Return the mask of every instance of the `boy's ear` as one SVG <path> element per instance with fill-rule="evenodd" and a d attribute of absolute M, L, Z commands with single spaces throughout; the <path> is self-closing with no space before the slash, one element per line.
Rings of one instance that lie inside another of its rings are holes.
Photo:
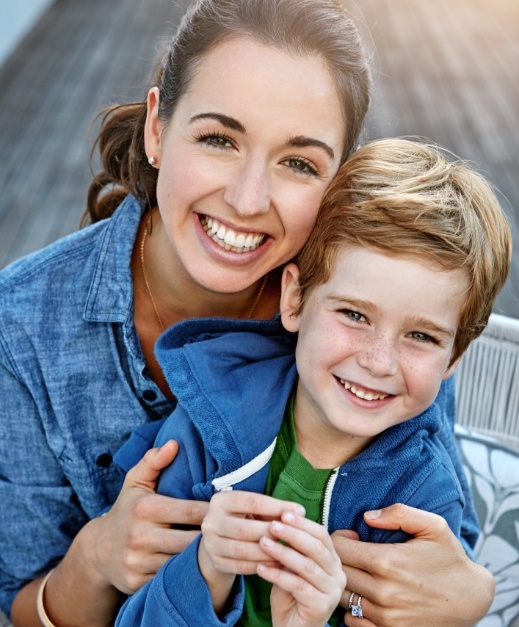
<path fill-rule="evenodd" d="M 144 138 L 145 150 L 148 157 L 154 157 L 154 167 L 160 167 L 161 143 L 162 122 L 159 117 L 158 113 L 159 105 L 159 87 L 154 87 L 149 90 L 147 97 L 147 114 L 144 131 Z"/>
<path fill-rule="evenodd" d="M 445 373 L 442 380 L 446 380 L 450 378 L 453 374 L 459 365 L 461 360 L 462 356 L 460 356 L 449 366 Z"/>
<path fill-rule="evenodd" d="M 281 293 L 280 310 L 282 323 L 286 330 L 292 332 L 299 332 L 299 320 L 300 316 L 294 314 L 298 307 L 300 302 L 299 277 L 299 269 L 297 265 L 293 263 L 289 263 L 284 269 L 281 282 Z"/>

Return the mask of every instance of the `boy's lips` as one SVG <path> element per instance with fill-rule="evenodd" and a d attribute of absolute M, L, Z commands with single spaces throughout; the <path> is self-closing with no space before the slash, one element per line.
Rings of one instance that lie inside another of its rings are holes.
<path fill-rule="evenodd" d="M 369 401 L 373 401 L 382 400 L 392 396 L 391 394 L 384 392 L 361 387 L 357 384 L 351 383 L 343 378 L 338 378 L 339 382 L 343 385 L 345 389 L 349 391 L 356 396 L 361 399 Z"/>
<path fill-rule="evenodd" d="M 236 231 L 225 225 L 214 218 L 206 215 L 200 215 L 199 220 L 202 227 L 208 236 L 223 249 L 237 253 L 243 253 L 252 251 L 259 247 L 265 240 L 268 236 L 264 233 Z"/>

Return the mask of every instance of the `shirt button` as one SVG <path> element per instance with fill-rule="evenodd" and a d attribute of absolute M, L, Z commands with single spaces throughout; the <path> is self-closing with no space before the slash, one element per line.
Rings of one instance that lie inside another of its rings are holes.
<path fill-rule="evenodd" d="M 142 392 L 142 398 L 146 401 L 148 402 L 152 402 L 156 400 L 157 396 L 156 392 L 150 389 L 147 390 L 144 390 L 143 394 Z"/>
<path fill-rule="evenodd" d="M 111 454 L 107 452 L 106 452 L 99 455 L 96 460 L 96 464 L 101 467 L 103 468 L 107 468 L 112 463 L 113 459 Z"/>

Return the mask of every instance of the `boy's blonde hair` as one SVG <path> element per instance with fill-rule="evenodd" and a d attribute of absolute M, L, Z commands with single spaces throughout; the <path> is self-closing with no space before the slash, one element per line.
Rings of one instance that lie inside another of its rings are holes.
<path fill-rule="evenodd" d="M 385 254 L 415 256 L 445 270 L 464 269 L 469 279 L 469 286 L 462 309 L 452 357 L 452 362 L 462 355 L 472 340 L 479 336 L 487 324 L 495 297 L 505 282 L 511 262 L 512 240 L 507 218 L 489 184 L 464 162 L 453 160 L 439 147 L 405 139 L 387 139 L 372 142 L 360 148 L 343 165 L 324 197 L 316 225 L 308 242 L 299 255 L 297 261 L 300 271 L 300 312 L 311 290 L 330 279 L 338 251 L 349 244 L 378 250 Z"/>

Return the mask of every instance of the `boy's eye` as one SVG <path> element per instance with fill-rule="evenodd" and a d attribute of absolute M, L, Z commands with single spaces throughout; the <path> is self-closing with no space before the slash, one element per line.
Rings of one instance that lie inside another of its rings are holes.
<path fill-rule="evenodd" d="M 431 342 L 435 343 L 435 340 L 429 335 L 422 332 L 412 332 L 411 334 L 410 332 L 410 337 L 419 341 L 424 342 Z"/>
<path fill-rule="evenodd" d="M 349 319 L 355 321 L 365 321 L 365 319 L 364 315 L 359 312 L 352 310 L 344 309 L 340 312 L 344 315 Z"/>
<path fill-rule="evenodd" d="M 285 161 L 286 165 L 292 169 L 309 175 L 316 176 L 318 173 L 317 169 L 310 164 L 307 160 L 300 158 L 291 158 Z"/>

